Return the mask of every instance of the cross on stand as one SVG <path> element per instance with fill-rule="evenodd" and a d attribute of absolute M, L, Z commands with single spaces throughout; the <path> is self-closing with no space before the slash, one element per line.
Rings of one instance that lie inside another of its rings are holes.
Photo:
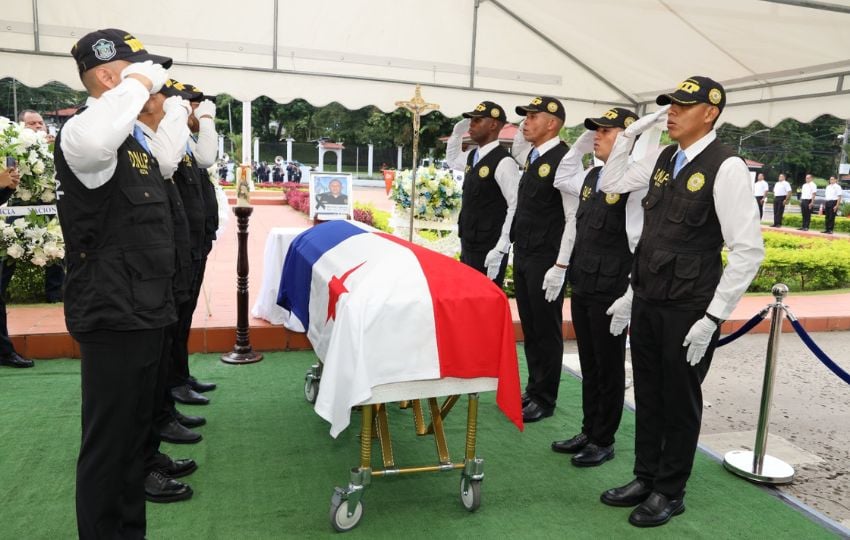
<path fill-rule="evenodd" d="M 406 109 L 413 113 L 413 156 L 412 181 L 410 198 L 411 202 L 410 215 L 410 223 L 409 236 L 408 240 L 412 242 L 415 207 L 417 166 L 418 162 L 418 151 L 420 127 L 420 119 L 422 114 L 434 110 L 439 110 L 439 105 L 425 102 L 421 95 L 421 87 L 417 83 L 414 97 L 408 101 L 397 101 L 395 105 Z"/>

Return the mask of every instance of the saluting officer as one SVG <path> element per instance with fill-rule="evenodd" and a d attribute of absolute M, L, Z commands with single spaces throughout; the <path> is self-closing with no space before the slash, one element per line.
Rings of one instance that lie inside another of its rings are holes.
<path fill-rule="evenodd" d="M 568 146 L 560 140 L 558 135 L 566 117 L 561 101 L 550 97 L 535 97 L 529 105 L 516 107 L 517 114 L 527 117 L 522 124 L 522 136 L 533 145 L 528 154 L 518 188 L 517 208 L 512 231 L 514 244 L 514 274 L 516 297 L 524 338 L 524 347 L 529 373 L 523 400 L 523 421 L 535 422 L 552 415 L 556 406 L 561 370 L 563 351 L 562 315 L 564 282 L 575 233 L 574 217 L 577 200 L 554 188 L 553 183 L 557 168 L 568 150 Z"/>
<path fill-rule="evenodd" d="M 199 381 L 191 375 L 188 362 L 188 342 L 192 319 L 199 299 L 207 257 L 212 245 L 210 234 L 210 220 L 214 220 L 213 236 L 217 228 L 218 210 L 214 188 L 209 179 L 207 168 L 215 163 L 217 151 L 217 136 L 214 123 L 216 107 L 214 101 L 195 86 L 187 83 L 177 83 L 180 95 L 189 101 L 193 112 L 188 118 L 188 129 L 198 137 L 190 136 L 181 161 L 175 173 L 175 180 L 183 198 L 189 222 L 191 242 L 192 276 L 191 294 L 188 302 L 178 308 L 178 329 L 173 348 L 173 366 L 169 383 L 174 400 L 186 404 L 208 404 L 209 398 L 200 394 L 216 389 L 216 383 Z M 175 419 L 186 428 L 204 425 L 204 417 L 184 415 L 175 409 Z"/>
<path fill-rule="evenodd" d="M 58 214 L 66 245 L 65 316 L 67 328 L 79 344 L 81 353 L 82 437 L 78 461 L 76 494 L 78 530 L 80 538 L 144 537 L 146 531 L 143 445 L 151 430 L 151 419 L 157 364 L 162 348 L 164 328 L 176 320 L 171 282 L 175 267 L 172 223 L 163 178 L 141 132 L 134 124 L 143 107 L 165 82 L 171 59 L 148 53 L 140 41 L 124 30 L 104 29 L 84 35 L 71 50 L 89 97 L 85 106 L 63 126 L 55 145 Z"/>
<path fill-rule="evenodd" d="M 553 442 L 551 446 L 555 452 L 575 453 L 570 462 L 576 466 L 598 466 L 614 457 L 614 437 L 621 421 L 625 386 L 625 352 L 626 332 L 616 336 L 609 333 L 612 317 L 606 312 L 611 304 L 627 292 L 633 254 L 643 225 L 643 209 L 639 205 L 647 189 L 625 194 L 605 193 L 599 189 L 599 177 L 603 166 L 595 166 L 583 171 L 582 157 L 592 151 L 597 159 L 604 163 L 608 158 L 617 135 L 637 119 L 637 114 L 616 106 L 598 118 L 588 118 L 583 122 L 588 131 L 582 134 L 565 157 L 558 169 L 554 186 L 579 200 L 576 216 L 576 235 L 570 263 L 569 279 L 572 286 L 571 305 L 572 322 L 575 330 L 582 373 L 582 402 L 583 418 L 581 432 L 569 439 Z"/>
<path fill-rule="evenodd" d="M 465 170 L 461 210 L 458 223 L 458 231 L 461 241 L 461 262 L 485 274 L 498 285 L 502 287 L 510 246 L 510 230 L 516 210 L 517 191 L 520 175 L 517 165 L 508 151 L 499 144 L 499 135 L 506 122 L 506 115 L 502 107 L 490 101 L 482 101 L 471 111 L 462 113 L 464 120 L 457 122 L 447 143 L 447 162 L 453 169 Z M 466 131 L 477 146 L 473 151 L 462 151 L 462 138 Z"/>
<path fill-rule="evenodd" d="M 187 118 L 191 110 L 189 103 L 176 93 L 168 90 L 173 87 L 170 79 L 160 92 L 152 96 L 141 112 L 137 125 L 141 128 L 165 182 L 174 233 L 173 243 L 176 263 L 172 291 L 179 315 L 180 306 L 187 302 L 190 296 L 192 273 L 190 251 L 190 232 L 185 205 L 173 178 L 184 153 L 189 134 Z M 145 488 L 147 500 L 153 502 L 172 502 L 190 498 L 193 492 L 189 486 L 174 479 L 191 473 L 198 467 L 192 459 L 173 460 L 159 450 L 161 440 L 172 442 L 197 442 L 201 436 L 188 430 L 177 423 L 173 416 L 173 404 L 166 386 L 172 362 L 172 348 L 178 322 L 166 326 L 154 396 L 153 421 L 152 432 L 145 449 L 145 465 L 146 471 Z"/>
<path fill-rule="evenodd" d="M 631 347 L 636 405 L 635 479 L 627 485 L 603 492 L 601 501 L 612 506 L 639 506 L 630 514 L 629 523 L 641 527 L 660 525 L 684 511 L 685 488 L 693 464 L 703 409 L 701 384 L 708 371 L 722 323 L 732 312 L 757 271 L 765 253 L 748 168 L 734 150 L 718 141 L 713 127 L 727 100 L 723 86 L 707 77 L 695 76 L 683 81 L 673 93 L 657 96 L 658 105 L 669 105 L 668 133 L 677 142 L 628 165 L 628 154 L 636 136 L 662 118 L 667 107 L 630 125 L 618 138 L 602 173 L 601 190 L 622 193 L 649 187 L 644 202 L 644 226 L 635 253 L 631 277 L 634 301 L 624 296 L 611 307 L 615 319 L 631 316 Z M 728 249 L 728 263 L 724 269 L 720 257 L 724 244 Z"/>

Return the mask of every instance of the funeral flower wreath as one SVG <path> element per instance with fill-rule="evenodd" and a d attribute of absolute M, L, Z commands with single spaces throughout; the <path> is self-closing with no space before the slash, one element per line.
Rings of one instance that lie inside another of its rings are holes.
<path fill-rule="evenodd" d="M 417 170 L 416 181 L 415 218 L 425 220 L 440 221 L 452 218 L 459 211 L 461 204 L 461 193 L 450 171 L 438 170 L 434 168 L 421 167 Z M 396 176 L 392 190 L 392 198 L 396 204 L 396 208 L 400 210 L 409 210 L 411 205 L 411 198 L 412 170 L 402 170 Z"/>
<path fill-rule="evenodd" d="M 46 139 L 46 134 L 27 128 L 4 117 L 0 117 L 0 156 L 4 157 L 0 166 L 5 166 L 5 162 L 8 157 L 14 158 L 21 177 L 20 184 L 11 199 L 14 205 L 22 205 L 42 203 L 54 203 L 56 198 L 53 161 L 52 154 Z"/>

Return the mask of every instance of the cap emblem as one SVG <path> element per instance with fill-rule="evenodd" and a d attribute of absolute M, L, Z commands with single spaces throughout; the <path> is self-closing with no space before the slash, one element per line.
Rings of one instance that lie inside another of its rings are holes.
<path fill-rule="evenodd" d="M 635 119 L 631 117 L 627 117 L 624 121 L 624 127 L 627 127 L 631 125 L 635 120 Z"/>
<path fill-rule="evenodd" d="M 712 88 L 709 92 L 708 96 L 709 100 L 713 105 L 717 105 L 721 102 L 722 98 L 722 94 L 720 90 L 716 88 Z"/>
<path fill-rule="evenodd" d="M 604 113 L 603 117 L 608 119 L 611 120 L 616 119 L 618 116 L 617 110 L 611 109 Z"/>
<path fill-rule="evenodd" d="M 495 108 L 494 108 L 490 110 L 490 116 L 494 118 L 498 118 L 500 114 L 499 115 L 499 110 Z"/>
<path fill-rule="evenodd" d="M 475 107 L 475 111 L 481 112 L 486 110 L 486 107 L 484 103 L 480 103 Z"/>
<path fill-rule="evenodd" d="M 130 47 L 131 51 L 135 53 L 145 49 L 144 48 L 143 44 L 136 38 L 131 35 L 127 35 L 124 40 L 125 44 Z"/>
<path fill-rule="evenodd" d="M 104 39 L 99 39 L 96 43 L 91 46 L 97 59 L 105 62 L 110 60 L 116 56 L 116 51 L 114 42 Z"/>
<path fill-rule="evenodd" d="M 547 109 L 550 113 L 554 113 L 558 111 L 558 106 L 557 104 L 553 102 L 549 102 L 547 105 Z"/>
<path fill-rule="evenodd" d="M 538 105 L 542 103 L 542 98 L 540 97 L 535 97 L 535 98 L 531 100 L 530 104 L 533 105 Z"/>

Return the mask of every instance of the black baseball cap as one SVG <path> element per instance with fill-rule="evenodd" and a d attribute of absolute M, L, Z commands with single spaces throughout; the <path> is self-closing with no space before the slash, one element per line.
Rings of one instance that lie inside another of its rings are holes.
<path fill-rule="evenodd" d="M 204 95 L 202 91 L 193 85 L 181 83 L 173 79 L 168 79 L 159 92 L 169 97 L 177 96 L 190 101 L 201 101 L 204 99 Z"/>
<path fill-rule="evenodd" d="M 533 98 L 528 106 L 517 106 L 515 110 L 518 115 L 522 116 L 526 116 L 528 112 L 545 112 L 554 115 L 563 122 L 565 119 L 565 111 L 561 102 L 553 97 L 541 96 Z"/>
<path fill-rule="evenodd" d="M 106 63 L 118 60 L 126 60 L 132 62 L 143 62 L 149 60 L 168 69 L 172 64 L 172 58 L 150 54 L 139 40 L 126 31 L 118 29 L 101 29 L 85 35 L 72 47 L 71 53 L 77 63 L 79 74 Z"/>
<path fill-rule="evenodd" d="M 483 101 L 476 106 L 473 111 L 461 113 L 464 118 L 492 118 L 503 123 L 507 121 L 504 109 L 496 103 L 489 101 Z"/>
<path fill-rule="evenodd" d="M 633 122 L 638 119 L 638 116 L 630 110 L 618 107 L 615 107 L 605 112 L 600 118 L 586 118 L 583 125 L 589 130 L 595 130 L 601 127 L 626 128 Z"/>
<path fill-rule="evenodd" d="M 723 86 L 719 83 L 707 77 L 701 76 L 693 76 L 680 83 L 675 91 L 671 93 L 659 95 L 656 99 L 657 105 L 666 105 L 671 103 L 675 103 L 683 105 L 691 105 L 700 103 L 704 103 L 718 107 L 722 111 L 726 102 L 726 95 Z"/>

